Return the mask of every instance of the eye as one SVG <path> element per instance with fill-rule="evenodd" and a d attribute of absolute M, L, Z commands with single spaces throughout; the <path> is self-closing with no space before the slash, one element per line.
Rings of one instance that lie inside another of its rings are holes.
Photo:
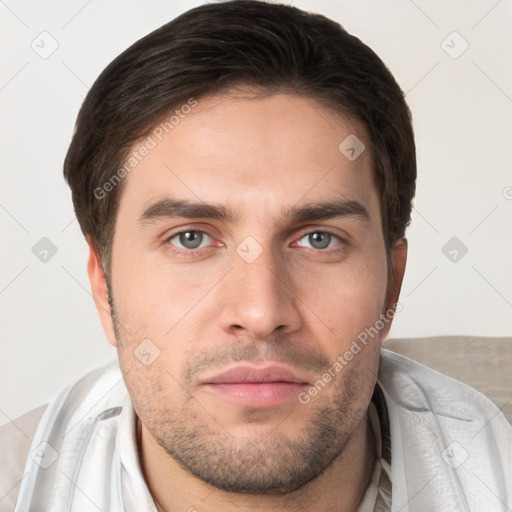
<path fill-rule="evenodd" d="M 200 249 L 208 245 L 208 238 L 211 244 L 212 239 L 206 232 L 199 230 L 186 230 L 172 235 L 166 241 L 175 246 L 179 249 L 192 250 L 196 249 Z M 206 241 L 207 242 L 204 246 L 202 243 Z M 177 240 L 174 242 L 172 241 Z"/>
<path fill-rule="evenodd" d="M 314 231 L 304 234 L 298 243 L 301 245 L 300 242 L 305 239 L 310 244 L 309 247 L 313 249 L 324 250 L 341 244 L 344 241 L 337 235 L 328 231 Z M 334 243 L 331 242 L 336 242 L 337 240 L 338 244 Z"/>
<path fill-rule="evenodd" d="M 166 240 L 173 248 L 176 253 L 191 253 L 207 247 L 212 243 L 213 239 L 208 233 L 202 230 L 194 230 L 191 229 L 178 232 L 171 235 Z M 338 235 L 329 231 L 321 230 L 306 232 L 302 236 L 294 245 L 322 251 L 333 248 L 344 248 L 344 240 Z"/>

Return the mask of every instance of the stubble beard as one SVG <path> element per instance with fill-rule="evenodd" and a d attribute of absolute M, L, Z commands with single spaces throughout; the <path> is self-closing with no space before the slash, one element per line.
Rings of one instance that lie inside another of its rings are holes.
<path fill-rule="evenodd" d="M 356 363 L 346 367 L 328 389 L 324 390 L 307 404 L 300 404 L 298 400 L 292 407 L 314 408 L 308 416 L 298 434 L 289 437 L 280 424 L 265 435 L 257 435 L 252 438 L 238 438 L 230 434 L 229 430 L 211 415 L 190 394 L 185 398 L 182 407 L 169 408 L 169 404 L 155 393 L 151 404 L 143 399 L 138 404 L 137 397 L 132 396 L 132 400 L 147 429 L 159 445 L 185 470 L 207 484 L 226 492 L 266 495 L 280 495 L 295 491 L 321 475 L 341 456 L 361 421 L 365 421 L 365 414 L 368 404 L 362 404 L 360 398 L 361 383 L 368 379 L 368 375 L 362 375 Z M 131 342 L 122 335 L 112 299 L 109 300 L 117 340 L 129 346 Z M 250 409 L 246 415 L 248 420 L 252 414 Z M 146 390 L 146 396 L 152 393 Z"/>

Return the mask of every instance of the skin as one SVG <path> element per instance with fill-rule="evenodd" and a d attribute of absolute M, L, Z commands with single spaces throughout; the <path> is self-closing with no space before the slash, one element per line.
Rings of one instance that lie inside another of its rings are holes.
<path fill-rule="evenodd" d="M 230 403 L 201 384 L 201 379 L 243 361 L 251 364 L 284 363 L 308 382 L 313 384 L 365 328 L 374 325 L 380 314 L 397 302 L 406 262 L 407 244 L 403 238 L 391 250 L 395 279 L 388 279 L 379 200 L 372 174 L 372 157 L 368 148 L 353 162 L 338 150 L 339 144 L 351 133 L 370 146 L 364 127 L 309 99 L 280 93 L 263 97 L 233 92 L 204 98 L 127 176 L 118 213 L 113 245 L 111 290 L 115 313 L 110 310 L 106 284 L 97 253 L 91 244 L 88 268 L 93 294 L 107 338 L 117 348 L 120 364 L 139 422 L 141 463 L 148 485 L 160 511 L 194 510 L 207 511 L 263 510 L 356 511 L 371 477 L 375 460 L 373 437 L 366 415 L 378 372 L 380 345 L 390 328 L 390 321 L 307 406 L 294 397 L 274 407 L 250 408 Z M 166 196 L 223 205 L 238 216 L 232 221 L 203 218 L 162 218 L 149 222 L 138 221 L 149 205 Z M 357 215 L 295 223 L 281 213 L 285 208 L 324 201 L 356 201 L 366 208 L 368 218 Z M 249 264 L 235 249 L 249 236 L 256 240 L 262 253 Z M 138 345 L 149 338 L 159 355 L 147 367 L 135 355 Z M 185 230 L 207 230 L 199 249 L 192 249 L 174 233 Z M 309 235 L 327 230 L 335 234 L 326 248 L 319 248 Z"/>

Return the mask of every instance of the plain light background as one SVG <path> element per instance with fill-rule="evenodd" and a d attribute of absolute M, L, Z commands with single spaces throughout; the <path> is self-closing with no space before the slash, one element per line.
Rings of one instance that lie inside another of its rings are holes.
<path fill-rule="evenodd" d="M 452 334 L 506 336 L 512 333 L 512 175 L 511 171 L 512 111 L 512 3 L 508 0 L 429 2 L 418 0 L 369 1 L 295 0 L 292 5 L 330 16 L 374 49 L 389 67 L 405 92 L 414 117 L 419 169 L 416 200 L 409 231 L 409 258 L 401 299 L 403 307 L 392 328 L 391 337 L 411 337 Z M 2 158 L 0 200 L 1 254 L 0 279 L 0 425 L 49 400 L 62 389 L 102 362 L 117 357 L 103 334 L 92 299 L 86 269 L 87 247 L 73 213 L 70 193 L 62 176 L 62 166 L 78 110 L 90 86 L 108 63 L 133 42 L 191 7 L 202 4 L 198 1 L 30 1 L 0 0 L 0 103 L 1 114 L 0 154 Z M 42 263 L 31 250 L 42 237 L 50 238 L 58 253 Z M 40 56 L 55 47 L 54 54 Z"/>

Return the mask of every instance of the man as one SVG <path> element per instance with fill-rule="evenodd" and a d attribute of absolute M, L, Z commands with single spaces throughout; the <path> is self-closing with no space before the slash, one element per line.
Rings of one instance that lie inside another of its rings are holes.
<path fill-rule="evenodd" d="M 41 416 L 18 480 L 23 478 L 14 510 L 195 511 L 372 511 L 507 510 L 512 504 L 512 429 L 495 406 L 473 389 L 381 347 L 396 310 L 408 251 L 404 231 L 409 221 L 416 176 L 415 149 L 409 111 L 401 91 L 384 64 L 368 47 L 326 18 L 283 5 L 237 0 L 194 8 L 134 44 L 107 67 L 90 90 L 81 109 L 64 167 L 78 219 L 90 249 L 88 269 L 93 295 L 108 340 L 117 348 L 119 360 L 90 373 L 51 402 Z M 458 460 L 463 449 L 469 459 L 461 469 L 449 459 Z"/>

